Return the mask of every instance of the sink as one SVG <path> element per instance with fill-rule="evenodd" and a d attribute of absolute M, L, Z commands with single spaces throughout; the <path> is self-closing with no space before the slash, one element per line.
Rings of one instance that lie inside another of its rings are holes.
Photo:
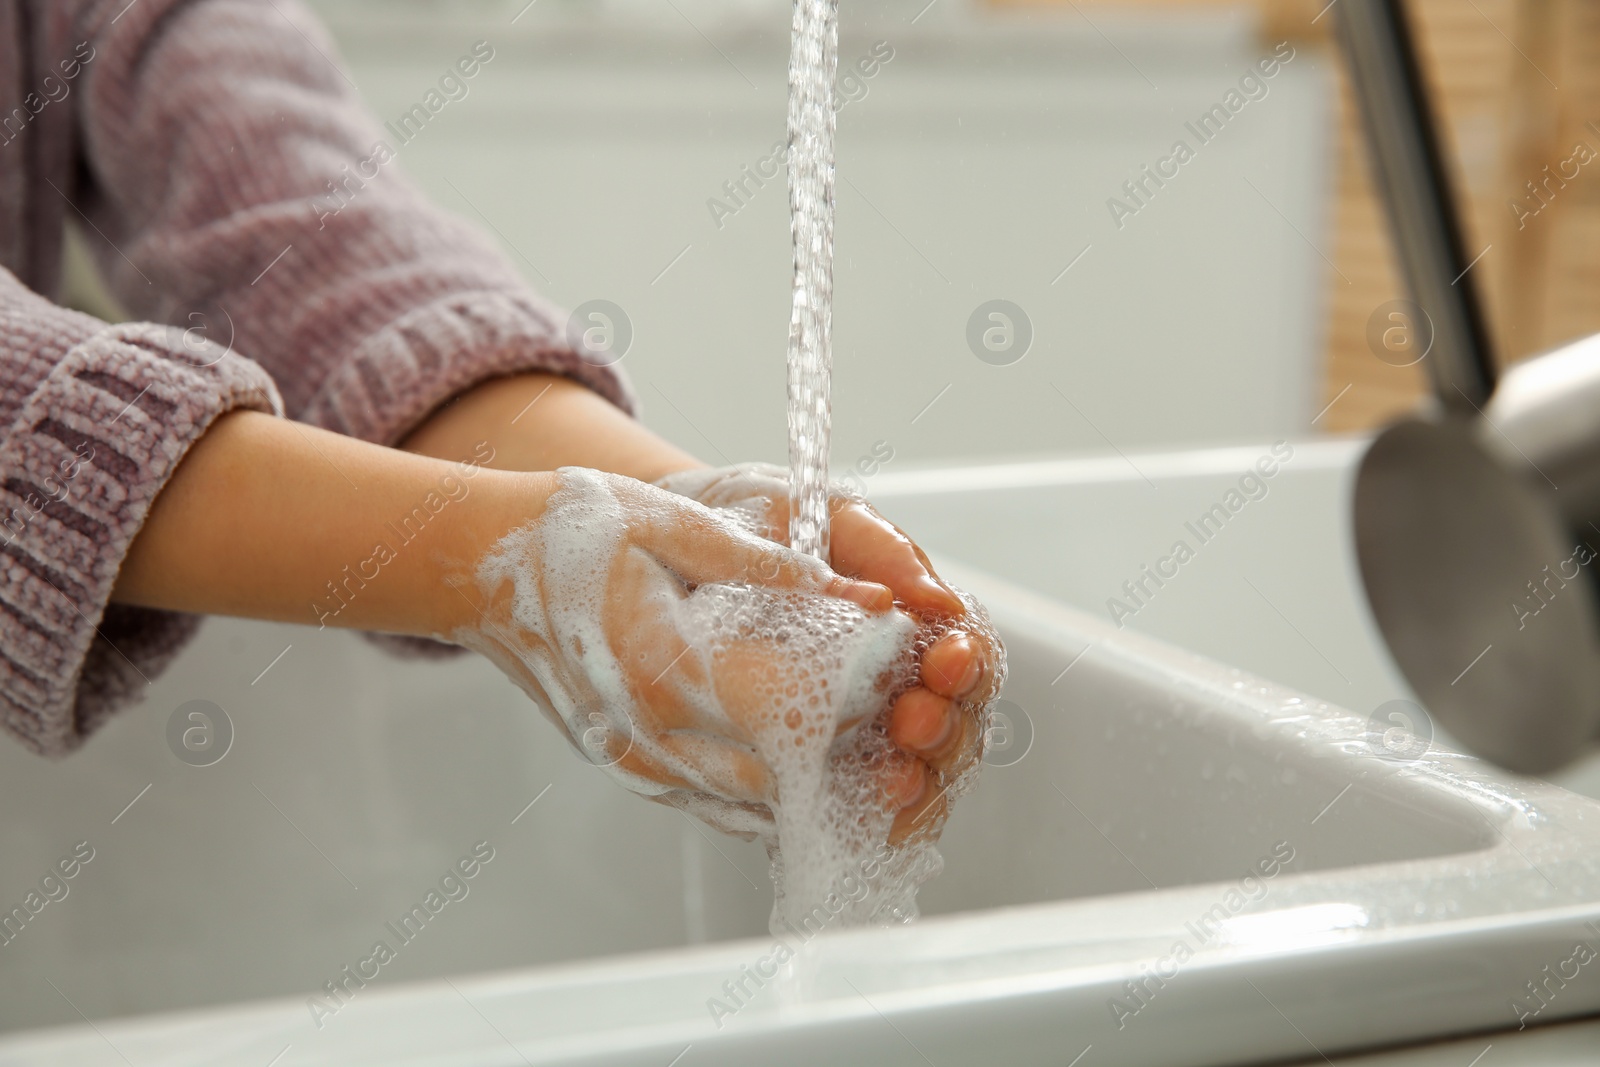
<path fill-rule="evenodd" d="M 28 929 L 0 958 L 9 1026 L 20 1006 L 69 999 L 97 1022 L 12 1032 L 0 1039 L 0 1063 L 479 1064 L 950 1064 L 1213 1065 L 1277 1062 L 1472 1030 L 1540 1023 L 1600 1011 L 1600 983 L 1573 980 L 1575 944 L 1600 945 L 1600 804 L 1545 783 L 1513 778 L 1443 746 L 1396 754 L 1359 715 L 1176 648 L 975 570 L 944 562 L 940 569 L 988 603 L 1010 649 L 1009 750 L 958 808 L 943 839 L 947 871 L 923 891 L 926 918 L 912 926 L 795 938 L 788 970 L 762 982 L 747 977 L 736 1009 L 723 985 L 766 967 L 774 946 L 761 921 L 770 898 L 757 848 L 703 835 L 674 813 L 639 804 L 566 755 L 548 796 L 525 808 L 543 769 L 489 819 L 468 800 L 498 785 L 439 773 L 427 760 L 382 748 L 344 777 L 379 780 L 400 765 L 425 768 L 395 785 L 412 804 L 377 814 L 318 807 L 318 778 L 294 790 L 283 752 L 261 754 L 273 723 L 240 703 L 237 763 L 124 774 L 117 797 L 153 776 L 162 784 L 113 827 L 98 818 L 102 855 L 80 874 L 82 899 L 54 905 L 57 941 Z M 477 826 L 497 851 L 472 893 L 318 1027 L 307 998 L 363 950 L 451 858 L 438 847 L 406 862 L 419 873 L 400 889 L 350 842 L 382 833 L 362 818 L 410 821 L 423 841 L 434 825 Z M 145 948 L 130 934 L 99 963 L 114 973 L 140 951 L 174 981 L 212 981 L 231 1002 L 178 1011 L 159 989 L 105 994 L 91 974 L 99 922 L 152 930 Z M 209 825 L 181 795 L 209 773 L 220 798 L 273 794 L 249 840 Z M 192 825 L 192 836 L 150 856 L 123 850 L 117 828 L 137 818 L 152 824 L 151 843 Z M 253 896 L 219 881 L 218 860 L 250 866 L 249 852 L 267 853 Z M 352 640 L 327 653 L 364 690 L 377 683 L 351 664 L 370 653 Z M 317 735 L 282 726 L 309 768 L 324 766 Z M 124 749 L 165 717 L 173 698 L 129 725 Z M 284 684 L 332 684 L 307 661 Z M 265 626 L 262 650 L 307 634 Z M 634 877 L 608 894 L 593 889 L 626 868 Z M 281 955 L 312 956 L 299 972 L 279 967 Z M 266 971 L 280 989 L 247 984 Z M 120 879 L 118 899 L 93 894 Z M 477 679 L 476 664 L 443 668 Z"/>

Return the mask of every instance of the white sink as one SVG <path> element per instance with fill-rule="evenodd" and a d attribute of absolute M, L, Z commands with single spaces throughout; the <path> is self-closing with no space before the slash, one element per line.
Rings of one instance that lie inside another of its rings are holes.
<path fill-rule="evenodd" d="M 678 868 L 651 851 L 650 837 L 700 843 L 618 792 L 585 767 L 556 786 L 596 802 L 577 839 L 554 807 L 486 831 L 501 853 L 539 855 L 531 876 L 491 865 L 433 943 L 459 946 L 436 974 L 474 970 L 473 952 L 551 958 L 526 932 L 557 942 L 590 930 L 600 951 L 614 950 L 632 928 L 667 930 L 669 939 L 742 933 L 747 939 L 540 966 L 415 983 L 384 973 L 318 1030 L 306 1003 L 316 980 L 253 1003 L 14 1033 L 0 1043 L 0 1062 L 35 1065 L 151 1063 L 326 1064 L 960 1064 L 1203 1065 L 1283 1061 L 1447 1033 L 1516 1026 L 1515 1000 L 1535 1005 L 1526 985 L 1563 966 L 1579 941 L 1600 945 L 1600 804 L 1546 784 L 1512 780 L 1469 758 L 1436 750 L 1410 762 L 1374 754 L 1365 715 L 1352 715 L 956 566 L 942 568 L 988 603 L 1008 643 L 1014 672 L 1006 696 L 1031 719 L 1036 737 L 1020 763 L 989 768 L 945 833 L 946 871 L 922 896 L 930 917 L 912 927 L 827 934 L 802 945 L 791 975 L 771 981 L 718 1029 L 707 1002 L 771 950 L 760 923 L 768 895 L 755 851 L 721 840 Z M 317 955 L 305 973 L 328 977 L 360 956 L 398 904 L 332 841 L 346 813 L 328 810 L 299 823 L 309 839 L 238 840 L 224 865 L 253 848 L 297 857 L 255 900 L 293 894 L 310 878 L 333 927 L 314 935 L 240 910 L 205 912 L 211 932 L 169 928 L 169 950 L 221 985 L 269 965 L 279 950 Z M 108 1013 L 71 940 L 20 972 L 22 938 L 0 955 L 5 1004 L 25 1003 L 46 977 L 97 1016 Z M 646 883 L 554 914 L 547 893 L 622 849 Z M 90 895 L 93 864 L 82 875 L 85 899 L 58 904 L 57 924 L 88 936 L 100 908 L 127 926 L 183 914 L 157 900 L 149 913 Z M 1538 1023 L 1600 1010 L 1600 983 L 1573 981 L 1549 994 Z M 160 882 L 160 862 L 124 854 L 105 827 L 106 876 Z M 344 886 L 305 846 L 315 837 L 340 860 L 363 888 Z M 537 849 L 544 838 L 588 841 L 589 857 Z M 1294 854 L 1272 877 L 1244 878 L 1255 863 Z M 415 780 L 409 787 L 447 805 L 450 789 Z M 184 808 L 150 806 L 144 820 L 175 819 Z M 495 787 L 469 779 L 452 784 L 469 796 Z M 208 894 L 167 886 L 197 908 Z M 684 915 L 685 886 L 705 910 Z M 1137 1002 L 1125 983 L 1144 980 L 1148 993 Z M 286 811 L 310 812 L 291 795 Z"/>

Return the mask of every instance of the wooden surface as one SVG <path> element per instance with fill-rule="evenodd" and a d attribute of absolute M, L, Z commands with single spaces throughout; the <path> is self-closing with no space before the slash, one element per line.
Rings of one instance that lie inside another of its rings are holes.
<path fill-rule="evenodd" d="M 1409 4 L 1457 195 L 1463 206 L 1470 255 L 1484 253 L 1469 274 L 1484 299 L 1499 363 L 1521 359 L 1600 328 L 1600 105 L 1600 0 L 1411 0 Z M 1368 342 L 1368 322 L 1385 303 L 1404 296 L 1382 206 L 1376 199 L 1354 100 L 1340 70 L 1338 77 L 1338 148 L 1330 238 L 1336 271 L 1328 270 L 1322 397 L 1305 415 L 1307 426 L 1327 404 L 1315 428 L 1336 432 L 1375 427 L 1412 408 L 1428 390 L 1422 365 L 1398 367 L 1377 358 Z M 1332 18 L 1324 0 L 1108 0 L 1093 4 L 1072 0 L 1082 9 L 1135 8 L 1149 10 L 1254 9 L 1264 45 L 1289 37 L 1297 46 L 1332 49 Z M 992 0 L 1006 6 L 1068 4 L 1069 0 Z M 1579 143 L 1596 155 L 1586 165 L 1573 159 Z"/>

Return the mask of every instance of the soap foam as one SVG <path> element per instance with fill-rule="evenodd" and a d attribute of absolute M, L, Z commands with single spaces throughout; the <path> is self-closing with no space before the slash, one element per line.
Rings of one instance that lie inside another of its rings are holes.
<path fill-rule="evenodd" d="M 642 616 L 688 646 L 664 675 L 674 701 L 695 710 L 708 738 L 660 729 L 638 692 L 664 698 L 649 669 L 624 663 L 642 636 L 615 623 L 630 589 L 613 588 L 620 563 L 633 548 L 626 532 L 642 523 L 668 523 L 689 507 L 733 538 L 784 551 L 757 538 L 746 515 L 712 510 L 629 480 L 566 467 L 543 515 L 499 541 L 476 570 L 499 621 L 455 639 L 497 661 L 541 707 L 561 721 L 574 747 L 633 791 L 667 802 L 725 831 L 761 837 L 767 845 L 776 893 L 771 928 L 893 923 L 916 917 L 916 890 L 943 867 L 933 843 L 944 817 L 940 806 L 903 846 L 886 846 L 893 815 L 882 794 L 883 767 L 898 754 L 886 731 L 892 698 L 917 684 L 918 663 L 928 647 L 953 629 L 986 636 L 997 650 L 985 613 L 969 596 L 963 619 L 920 622 L 901 610 L 872 614 L 848 601 L 810 591 L 782 591 L 746 582 L 675 583 L 665 592 L 652 588 Z M 716 783 L 728 781 L 728 739 L 769 769 L 774 788 L 763 804 L 728 796 Z M 932 783 L 949 801 L 971 788 L 977 761 L 959 776 Z M 987 732 L 988 707 L 965 708 Z M 817 563 L 818 589 L 828 571 Z"/>

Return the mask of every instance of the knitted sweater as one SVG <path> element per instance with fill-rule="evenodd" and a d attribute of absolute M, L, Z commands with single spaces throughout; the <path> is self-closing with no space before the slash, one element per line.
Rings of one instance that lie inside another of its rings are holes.
<path fill-rule="evenodd" d="M 107 603 L 121 563 L 152 502 L 187 450 L 219 415 L 238 407 L 273 412 L 370 441 L 392 445 L 449 397 L 489 377 L 527 370 L 563 372 L 631 411 L 629 387 L 613 370 L 587 364 L 564 343 L 563 316 L 528 289 L 502 255 L 476 230 L 430 206 L 390 161 L 372 163 L 396 148 L 359 105 L 323 29 L 292 0 L 0 0 L 0 724 L 36 752 L 68 752 L 167 665 L 198 624 L 192 617 Z M 51 303 L 60 282 L 64 223 L 81 224 L 111 291 L 142 322 L 110 325 Z"/>

